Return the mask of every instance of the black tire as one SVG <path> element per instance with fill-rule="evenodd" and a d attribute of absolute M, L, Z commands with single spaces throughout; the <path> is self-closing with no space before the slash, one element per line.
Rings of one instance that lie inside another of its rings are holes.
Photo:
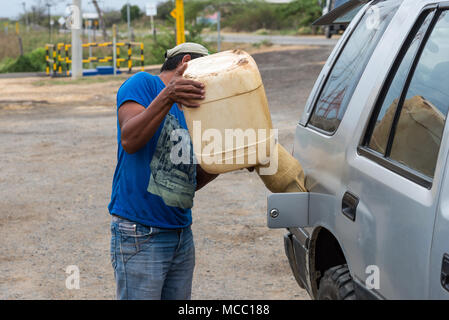
<path fill-rule="evenodd" d="M 320 281 L 320 284 L 318 292 L 318 300 L 356 300 L 356 297 L 354 289 L 354 284 L 347 265 L 346 264 L 333 267 L 325 271 L 323 276 Z"/>

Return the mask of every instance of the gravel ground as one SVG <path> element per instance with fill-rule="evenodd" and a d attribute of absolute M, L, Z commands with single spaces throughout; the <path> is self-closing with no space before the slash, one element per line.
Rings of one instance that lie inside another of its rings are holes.
<path fill-rule="evenodd" d="M 115 78 L 89 79 L 72 82 L 68 79 L 56 80 L 44 80 L 36 78 L 0 79 L 0 247 L 0 299 L 114 299 L 115 286 L 109 257 L 110 219 L 107 210 L 116 158 L 116 130 L 115 97 L 118 88 L 127 76 Z M 193 290 L 193 299 L 308 299 L 307 293 L 296 284 L 283 250 L 283 230 L 269 230 L 266 226 L 266 190 L 256 174 L 243 170 L 221 176 L 197 194 L 193 212 L 194 222 L 193 227 L 197 251 Z M 272 51 L 254 55 L 261 71 L 270 104 L 274 126 L 280 129 L 280 142 L 290 150 L 295 127 L 312 86 L 330 51 L 329 47 L 295 50 Z M 68 290 L 65 286 L 68 265 L 77 265 L 80 271 L 80 290 Z"/>

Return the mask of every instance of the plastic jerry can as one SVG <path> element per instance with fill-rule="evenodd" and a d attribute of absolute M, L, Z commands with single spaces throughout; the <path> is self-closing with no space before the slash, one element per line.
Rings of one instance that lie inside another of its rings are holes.
<path fill-rule="evenodd" d="M 246 52 L 239 50 L 231 50 L 188 61 L 188 66 L 183 77 L 201 82 L 205 85 L 205 99 L 200 102 L 200 108 L 183 108 L 186 121 L 192 141 L 195 156 L 198 162 L 206 172 L 216 174 L 268 164 L 270 156 L 270 151 L 275 145 L 275 135 L 272 129 L 272 123 L 265 91 L 258 68 L 253 58 Z"/>

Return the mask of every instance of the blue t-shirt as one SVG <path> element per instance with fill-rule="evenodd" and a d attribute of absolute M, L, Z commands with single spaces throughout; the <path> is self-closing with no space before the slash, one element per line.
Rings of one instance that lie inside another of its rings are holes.
<path fill-rule="evenodd" d="M 193 156 L 193 151 L 183 112 L 174 104 L 154 135 L 147 144 L 134 154 L 128 154 L 121 145 L 121 130 L 117 120 L 117 128 L 118 156 L 113 182 L 111 201 L 108 207 L 110 213 L 148 226 L 171 229 L 188 227 L 192 223 L 191 210 L 196 187 L 196 166 Z M 133 101 L 147 108 L 165 87 L 161 79 L 145 72 L 140 72 L 128 79 L 120 88 L 117 94 L 117 111 L 126 101 Z"/>

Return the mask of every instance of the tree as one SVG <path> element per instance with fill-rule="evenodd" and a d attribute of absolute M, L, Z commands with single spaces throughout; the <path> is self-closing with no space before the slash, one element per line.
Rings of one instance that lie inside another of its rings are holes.
<path fill-rule="evenodd" d="M 40 0 L 35 0 L 34 4 L 30 8 L 27 13 L 25 13 L 21 14 L 21 19 L 26 19 L 25 15 L 26 16 L 28 16 L 28 22 L 29 20 L 32 25 L 48 25 L 48 17 L 45 6 L 43 4 Z"/>
<path fill-rule="evenodd" d="M 92 2 L 94 5 L 99 16 L 100 21 L 100 25 L 103 33 L 103 37 L 104 41 L 107 41 L 108 39 L 104 17 L 100 8 L 96 0 L 93 0 Z"/>
<path fill-rule="evenodd" d="M 293 19 L 298 26 L 309 26 L 317 19 L 321 16 L 322 12 L 319 1 L 315 0 L 295 0 L 279 8 L 284 19 Z"/>
<path fill-rule="evenodd" d="M 157 5 L 157 18 L 162 20 L 166 20 L 171 18 L 170 13 L 174 8 L 174 2 L 172 1 L 166 1 Z"/>
<path fill-rule="evenodd" d="M 134 20 L 139 19 L 142 15 L 142 13 L 140 9 L 137 5 L 130 5 L 130 16 L 131 20 Z M 121 11 L 122 22 L 123 21 L 127 22 L 127 4 L 123 5 L 120 11 Z"/>
<path fill-rule="evenodd" d="M 107 28 L 112 27 L 113 24 L 118 24 L 122 21 L 121 12 L 118 10 L 114 10 L 108 9 L 110 10 L 105 9 L 107 10 L 103 10 L 103 14 L 105 22 Z"/>

